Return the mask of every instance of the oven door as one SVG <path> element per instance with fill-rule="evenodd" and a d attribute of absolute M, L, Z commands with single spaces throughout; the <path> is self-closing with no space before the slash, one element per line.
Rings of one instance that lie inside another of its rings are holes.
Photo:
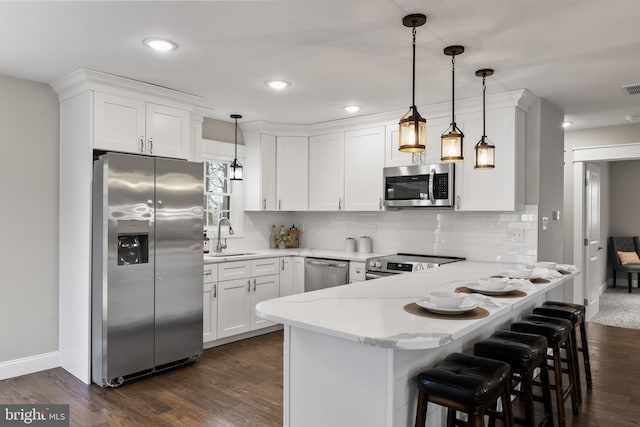
<path fill-rule="evenodd" d="M 371 280 L 381 278 L 392 276 L 393 276 L 400 273 L 379 272 L 370 271 L 366 271 L 365 275 L 365 279 L 367 280 Z"/>

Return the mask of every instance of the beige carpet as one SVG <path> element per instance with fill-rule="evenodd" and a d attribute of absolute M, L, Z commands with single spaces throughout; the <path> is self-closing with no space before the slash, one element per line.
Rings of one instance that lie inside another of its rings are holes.
<path fill-rule="evenodd" d="M 640 329 L 640 289 L 633 287 L 633 293 L 629 294 L 626 286 L 623 287 L 619 286 L 615 289 L 608 287 L 600 297 L 599 306 L 600 310 L 590 322 L 625 328 Z"/>

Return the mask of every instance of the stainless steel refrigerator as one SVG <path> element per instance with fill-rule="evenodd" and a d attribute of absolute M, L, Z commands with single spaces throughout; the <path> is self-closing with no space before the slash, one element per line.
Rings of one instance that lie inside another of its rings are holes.
<path fill-rule="evenodd" d="M 92 381 L 103 387 L 116 387 L 129 380 L 190 361 L 202 354 L 202 291 L 203 171 L 201 163 L 107 152 L 94 161 L 93 200 L 92 337 Z"/>

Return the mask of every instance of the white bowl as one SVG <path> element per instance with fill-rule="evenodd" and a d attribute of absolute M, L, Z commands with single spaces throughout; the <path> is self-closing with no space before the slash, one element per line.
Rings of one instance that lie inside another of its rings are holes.
<path fill-rule="evenodd" d="M 464 299 L 464 294 L 452 292 L 441 291 L 439 292 L 434 292 L 430 293 L 430 299 L 432 303 L 436 306 L 440 308 L 458 308 L 462 303 Z"/>
<path fill-rule="evenodd" d="M 537 262 L 533 265 L 537 268 L 553 269 L 555 268 L 557 264 L 554 262 Z"/>
<path fill-rule="evenodd" d="M 488 278 L 480 278 L 478 281 L 479 288 L 480 287 L 487 290 L 494 290 L 496 291 L 504 289 L 507 285 L 509 279 L 505 277 L 490 277 Z"/>
<path fill-rule="evenodd" d="M 523 279 L 529 278 L 531 276 L 532 270 L 526 269 L 509 269 L 511 270 L 507 270 L 507 272 L 508 276 L 512 278 Z"/>

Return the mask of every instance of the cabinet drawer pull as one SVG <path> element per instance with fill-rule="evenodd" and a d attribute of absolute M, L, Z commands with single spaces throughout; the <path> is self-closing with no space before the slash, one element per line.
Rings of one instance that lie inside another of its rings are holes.
<path fill-rule="evenodd" d="M 212 271 L 211 270 L 207 270 L 203 272 L 203 276 L 210 276 L 212 275 Z"/>

